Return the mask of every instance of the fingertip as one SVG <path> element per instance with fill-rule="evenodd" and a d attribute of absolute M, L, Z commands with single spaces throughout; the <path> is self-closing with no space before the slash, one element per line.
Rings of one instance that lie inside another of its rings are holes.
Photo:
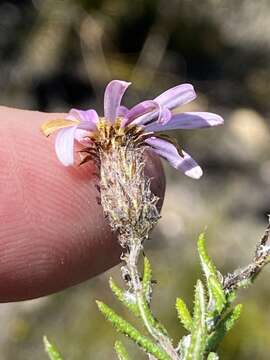
<path fill-rule="evenodd" d="M 0 152 L 0 160 L 3 164 L 0 176 L 0 187 L 5 190 L 0 193 L 0 217 L 1 221 L 0 236 L 0 301 L 17 301 L 47 295 L 78 283 L 104 271 L 118 263 L 121 251 L 116 238 L 105 219 L 99 199 L 97 169 L 94 162 L 89 162 L 83 166 L 63 167 L 55 156 L 54 137 L 46 138 L 40 131 L 41 124 L 46 121 L 66 114 L 49 114 L 5 108 L 0 108 L 0 139 L 2 146 Z M 153 192 L 163 199 L 165 187 L 164 176 L 160 160 L 152 154 L 148 154 L 146 174 L 153 179 L 152 184 Z"/>

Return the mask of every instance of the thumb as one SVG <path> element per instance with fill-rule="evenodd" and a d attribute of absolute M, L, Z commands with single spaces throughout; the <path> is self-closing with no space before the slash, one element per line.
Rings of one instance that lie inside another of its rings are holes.
<path fill-rule="evenodd" d="M 40 131 L 41 124 L 45 121 L 65 116 L 65 114 L 51 114 L 0 107 L 0 159 L 1 163 L 0 178 L 0 301 L 14 301 L 33 298 L 52 293 L 78 283 L 104 271 L 119 262 L 120 248 L 115 237 L 105 220 L 102 209 L 97 200 L 99 195 L 95 185 L 97 181 L 95 164 L 90 162 L 80 167 L 64 168 L 55 157 L 53 138 L 45 138 Z M 159 159 L 150 155 L 146 171 L 149 176 L 153 177 L 152 189 L 159 197 L 163 198 L 165 185 L 163 172 Z"/>

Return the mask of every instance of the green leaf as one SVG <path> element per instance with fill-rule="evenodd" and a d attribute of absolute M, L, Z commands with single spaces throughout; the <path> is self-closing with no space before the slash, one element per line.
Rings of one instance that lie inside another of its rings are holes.
<path fill-rule="evenodd" d="M 185 303 L 181 298 L 177 298 L 176 301 L 176 308 L 178 316 L 179 319 L 186 330 L 191 332 L 192 330 L 192 318 L 190 313 Z"/>
<path fill-rule="evenodd" d="M 242 304 L 239 304 L 231 311 L 221 320 L 217 326 L 215 331 L 211 334 L 209 336 L 207 340 L 207 345 L 206 347 L 207 351 L 215 351 L 228 332 L 232 329 L 236 322 L 239 318 L 241 314 L 242 308 Z"/>
<path fill-rule="evenodd" d="M 202 331 L 201 327 L 196 328 L 198 329 L 194 329 L 193 333 L 191 337 L 191 342 L 188 348 L 188 350 L 185 357 L 184 356 L 183 360 L 200 360 L 204 358 L 204 348 L 205 340 Z"/>
<path fill-rule="evenodd" d="M 203 283 L 198 279 L 195 289 L 195 297 L 194 306 L 193 323 L 190 344 L 187 352 L 183 360 L 199 360 L 203 359 L 205 351 L 206 335 L 206 324 L 205 320 L 206 312 L 206 304 Z"/>
<path fill-rule="evenodd" d="M 140 334 L 138 330 L 125 320 L 117 314 L 109 307 L 101 301 L 96 301 L 99 309 L 106 319 L 112 323 L 116 330 L 123 334 L 127 336 L 141 347 L 147 353 L 151 354 L 157 358 L 155 359 L 162 360 L 171 360 L 171 358 L 160 348 L 148 338 Z"/>
<path fill-rule="evenodd" d="M 130 360 L 130 358 L 128 354 L 126 349 L 121 341 L 116 341 L 114 347 L 117 354 L 119 360 Z"/>
<path fill-rule="evenodd" d="M 214 300 L 214 305 L 213 303 L 214 310 L 217 310 L 218 314 L 222 314 L 221 313 L 224 309 L 227 303 L 225 293 L 219 281 L 217 281 L 215 277 L 211 276 L 208 279 L 208 288 L 210 299 L 211 297 L 210 304 L 212 299 Z"/>
<path fill-rule="evenodd" d="M 118 286 L 113 280 L 111 277 L 109 280 L 109 284 L 112 291 L 119 301 L 125 305 L 135 316 L 139 317 L 140 315 L 140 313 L 138 307 L 136 303 L 136 299 L 129 299 L 128 294 L 119 287 Z"/>
<path fill-rule="evenodd" d="M 219 357 L 216 353 L 212 352 L 210 353 L 209 354 L 207 358 L 207 360 L 219 360 Z"/>
<path fill-rule="evenodd" d="M 209 299 L 208 309 L 210 313 L 210 318 L 220 314 L 225 308 L 227 303 L 225 293 L 222 284 L 220 280 L 218 271 L 206 250 L 205 241 L 205 234 L 203 233 L 199 235 L 198 244 L 198 250 L 200 258 L 202 269 L 206 277 Z"/>
<path fill-rule="evenodd" d="M 227 295 L 227 300 L 228 304 L 231 304 L 235 301 L 236 297 L 236 291 L 230 291 Z"/>
<path fill-rule="evenodd" d="M 152 284 L 152 271 L 150 262 L 146 256 L 144 258 L 144 263 L 143 278 L 142 282 L 143 292 L 146 299 L 149 304 L 151 300 Z"/>
<path fill-rule="evenodd" d="M 45 335 L 43 338 L 43 340 L 45 348 L 45 350 L 48 354 L 50 359 L 53 360 L 62 360 L 62 358 L 60 354 L 54 345 L 52 345 L 49 341 Z"/>
<path fill-rule="evenodd" d="M 111 277 L 109 281 L 109 282 L 111 290 L 118 299 L 121 302 L 137 317 L 141 317 L 141 314 L 138 306 L 137 303 L 131 301 L 136 301 L 136 298 L 129 300 L 128 294 L 116 285 L 116 284 Z M 143 303 L 142 305 L 144 310 L 144 314 L 147 318 L 147 321 L 154 327 L 160 331 L 167 335 L 167 331 L 166 328 L 155 319 L 152 313 L 148 303 L 144 295 L 143 299 Z M 132 294 L 129 295 L 132 296 Z"/>
<path fill-rule="evenodd" d="M 218 281 L 219 281 L 218 272 L 213 262 L 209 256 L 206 250 L 205 241 L 205 233 L 201 233 L 199 236 L 197 244 L 199 254 L 202 266 L 203 271 L 207 279 L 208 280 L 210 276 L 212 276 Z"/>
<path fill-rule="evenodd" d="M 194 311 L 193 318 L 193 327 L 197 327 L 200 326 L 205 332 L 205 320 L 206 304 L 204 287 L 201 281 L 199 280 L 198 279 L 195 289 Z"/>
<path fill-rule="evenodd" d="M 168 332 L 164 325 L 159 322 L 154 316 L 145 298 L 143 298 L 142 301 L 142 307 L 141 307 L 143 310 L 143 317 L 140 313 L 141 318 L 145 317 L 150 325 L 165 335 L 168 336 Z"/>

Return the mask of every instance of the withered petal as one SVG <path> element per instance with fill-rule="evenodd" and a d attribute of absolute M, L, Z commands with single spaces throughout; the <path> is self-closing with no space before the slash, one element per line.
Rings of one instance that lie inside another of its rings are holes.
<path fill-rule="evenodd" d="M 41 130 L 45 136 L 48 136 L 59 129 L 68 127 L 75 126 L 79 124 L 79 121 L 64 119 L 57 119 L 53 120 L 50 120 L 41 125 Z"/>

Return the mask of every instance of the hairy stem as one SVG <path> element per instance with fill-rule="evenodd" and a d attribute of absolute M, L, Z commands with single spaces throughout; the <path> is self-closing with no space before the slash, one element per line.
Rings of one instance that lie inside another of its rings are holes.
<path fill-rule="evenodd" d="M 152 325 L 154 320 L 151 313 L 146 310 L 148 306 L 143 291 L 142 283 L 140 279 L 140 275 L 138 271 L 138 263 L 139 257 L 143 248 L 139 241 L 134 240 L 134 245 L 131 246 L 130 251 L 128 255 L 125 260 L 131 279 L 131 284 L 134 292 L 141 317 L 143 321 L 144 325 L 149 333 L 155 340 L 161 348 L 163 348 L 172 359 L 173 360 L 179 360 L 179 357 L 170 340 L 164 333 Z"/>
<path fill-rule="evenodd" d="M 101 152 L 100 156 L 101 160 L 101 203 L 105 213 L 113 230 L 118 232 L 119 241 L 124 250 L 122 257 L 124 264 L 122 268 L 123 278 L 127 286 L 127 291 L 134 296 L 143 323 L 148 332 L 162 349 L 169 355 L 172 360 L 179 360 L 179 356 L 173 346 L 169 337 L 162 329 L 150 310 L 150 301 L 144 293 L 143 285 L 138 268 L 138 262 L 143 250 L 143 244 L 148 238 L 151 230 L 160 217 L 156 206 L 158 199 L 151 191 L 150 186 L 150 180 L 146 178 L 144 172 L 145 162 L 145 158 L 144 154 L 145 148 L 131 141 L 121 146 L 114 146 L 109 151 Z"/>
<path fill-rule="evenodd" d="M 262 237 L 258 243 L 256 247 L 254 256 L 250 264 L 247 265 L 247 266 L 237 270 L 232 273 L 227 274 L 224 278 L 223 285 L 225 291 L 230 292 L 238 288 L 247 286 L 254 281 L 254 280 L 259 274 L 265 265 L 267 265 L 270 261 L 270 246 L 269 242 L 270 228 L 270 223 L 264 233 Z"/>

